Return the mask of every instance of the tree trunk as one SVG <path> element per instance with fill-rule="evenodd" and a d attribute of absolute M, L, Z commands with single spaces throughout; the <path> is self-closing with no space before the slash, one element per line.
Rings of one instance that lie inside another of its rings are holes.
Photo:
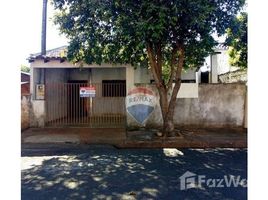
<path fill-rule="evenodd" d="M 174 129 L 174 114 L 176 103 L 176 97 L 181 85 L 181 75 L 182 69 L 184 62 L 184 50 L 181 45 L 177 45 L 177 50 L 174 50 L 172 54 L 172 59 L 170 79 L 168 83 L 169 84 L 165 84 L 162 78 L 162 63 L 161 50 L 158 49 L 156 56 L 154 53 L 152 44 L 148 43 L 147 48 L 149 60 L 153 76 L 156 82 L 156 86 L 158 90 L 160 98 L 160 104 L 163 121 L 163 127 L 162 131 L 164 136 L 175 136 Z M 177 68 L 174 67 L 175 63 L 176 52 L 178 52 L 178 59 Z M 175 79 L 175 84 L 174 89 L 172 83 Z M 170 96 L 169 91 L 172 91 Z"/>
<path fill-rule="evenodd" d="M 176 71 L 175 80 L 175 86 L 173 87 L 171 83 L 171 87 L 165 87 L 164 93 L 161 89 L 158 88 L 158 89 L 160 96 L 160 105 L 162 109 L 163 125 L 163 134 L 166 136 L 175 136 L 174 127 L 174 115 L 176 104 L 177 95 L 181 85 L 181 73 L 184 61 L 184 49 L 180 49 L 181 55 Z M 168 90 L 172 90 L 171 95 L 169 99 L 169 94 Z M 167 108 L 168 109 L 163 109 L 163 108 Z"/>
<path fill-rule="evenodd" d="M 163 128 L 163 132 L 165 136 L 175 136 L 174 129 L 174 125 L 173 116 L 168 114 L 167 114 L 165 118 L 164 117 Z"/>
<path fill-rule="evenodd" d="M 179 90 L 181 85 L 181 81 L 179 80 L 180 81 L 176 82 L 172 92 L 172 94 L 169 101 L 169 104 L 167 112 L 164 116 L 163 114 L 163 131 L 164 135 L 171 136 L 175 136 L 174 127 L 174 114 L 176 106 L 176 104 L 177 94 Z"/>
<path fill-rule="evenodd" d="M 158 88 L 158 93 L 159 91 L 160 100 L 159 98 L 160 105 L 163 121 L 163 126 L 162 131 L 164 135 L 170 134 L 174 129 L 173 120 L 173 116 L 170 115 L 173 113 L 169 112 L 169 104 L 170 104 L 167 91 L 163 88 L 164 89 Z"/>

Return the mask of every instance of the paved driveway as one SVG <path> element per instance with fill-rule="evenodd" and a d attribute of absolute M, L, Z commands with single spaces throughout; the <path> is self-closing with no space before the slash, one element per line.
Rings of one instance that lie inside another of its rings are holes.
<path fill-rule="evenodd" d="M 241 179 L 247 178 L 247 149 L 180 149 L 180 151 L 172 149 L 129 149 L 121 150 L 110 147 L 91 147 L 72 151 L 71 149 L 58 151 L 52 149 L 48 150 L 26 151 L 22 151 L 22 200 L 40 199 L 39 200 L 57 199 L 61 200 L 66 199 L 154 199 L 172 200 L 173 199 L 238 199 L 247 199 L 247 189 Z M 184 182 L 179 177 L 188 171 L 185 175 L 191 177 Z M 224 178 L 225 175 L 225 179 L 220 183 L 220 179 Z M 193 187 L 189 189 L 183 189 L 186 187 Z M 201 182 L 198 186 L 198 178 Z M 231 187 L 226 186 L 231 183 Z"/>

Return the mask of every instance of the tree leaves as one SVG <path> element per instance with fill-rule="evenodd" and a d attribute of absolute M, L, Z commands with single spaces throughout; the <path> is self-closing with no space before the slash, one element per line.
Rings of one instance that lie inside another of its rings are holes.
<path fill-rule="evenodd" d="M 60 25 L 60 29 L 70 40 L 68 58 L 76 62 L 81 61 L 88 63 L 96 62 L 98 64 L 106 62 L 115 63 L 129 63 L 136 66 L 148 65 L 148 57 L 145 45 L 149 42 L 153 44 L 153 53 L 155 53 L 157 44 L 161 43 L 161 51 L 163 55 L 164 63 L 169 64 L 171 59 L 170 55 L 174 47 L 177 48 L 176 44 L 180 43 L 184 45 L 185 49 L 185 67 L 190 66 L 198 66 L 210 52 L 215 43 L 211 36 L 212 32 L 217 32 L 219 35 L 224 34 L 234 16 L 243 4 L 245 0 L 209 0 L 205 2 L 201 0 L 172 0 L 168 1 L 150 0 L 138 0 L 134 1 L 128 0 L 81 0 L 77 1 L 69 0 L 53 0 L 54 7 L 59 11 L 55 18 L 55 23 Z"/>
<path fill-rule="evenodd" d="M 150 68 L 156 82 L 156 86 L 159 92 L 161 109 L 164 123 L 164 132 L 170 132 L 174 128 L 173 123 L 173 117 L 177 94 L 180 88 L 181 80 L 181 72 L 183 68 L 192 67 L 198 67 L 203 64 L 205 57 L 210 53 L 215 45 L 215 41 L 211 35 L 214 33 L 220 35 L 224 34 L 231 21 L 244 3 L 244 0 L 160 0 L 60 0 L 53 0 L 55 7 L 59 12 L 55 17 L 55 23 L 60 25 L 60 29 L 70 40 L 70 44 L 68 50 L 68 58 L 74 62 L 82 61 L 90 64 L 94 62 L 98 64 L 105 63 L 113 63 L 130 64 L 134 66 L 144 66 Z M 173 81 L 175 84 L 173 88 Z"/>
<path fill-rule="evenodd" d="M 237 66 L 243 68 L 247 68 L 247 13 L 242 12 L 239 16 L 234 18 L 233 22 L 227 32 L 228 37 L 226 43 L 230 46 L 229 50 L 230 60 L 230 64 L 233 66 Z"/>

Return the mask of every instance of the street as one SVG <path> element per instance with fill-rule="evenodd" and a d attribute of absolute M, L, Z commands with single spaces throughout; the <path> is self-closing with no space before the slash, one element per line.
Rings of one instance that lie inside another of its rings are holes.
<path fill-rule="evenodd" d="M 187 182 L 186 189 L 182 187 L 182 183 L 180 177 L 187 171 L 195 174 L 196 181 L 201 174 L 203 179 L 220 179 L 225 176 L 229 177 L 231 176 L 247 179 L 247 149 L 152 149 L 117 149 L 110 146 L 87 146 L 82 148 L 75 148 L 71 147 L 62 149 L 54 147 L 43 148 L 38 150 L 29 148 L 22 150 L 22 168 L 21 187 L 23 200 L 39 199 L 40 200 L 57 199 L 61 200 L 66 199 L 90 199 L 94 200 L 101 199 L 161 199 L 165 200 L 172 199 L 238 199 L 240 200 L 247 199 L 247 188 L 239 185 L 228 187 L 225 183 L 222 188 L 212 184 L 206 185 L 204 181 L 201 185 L 192 185 Z"/>

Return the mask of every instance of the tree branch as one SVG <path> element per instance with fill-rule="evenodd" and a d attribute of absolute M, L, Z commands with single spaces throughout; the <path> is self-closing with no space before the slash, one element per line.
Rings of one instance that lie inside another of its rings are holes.
<path fill-rule="evenodd" d="M 174 68 L 176 57 L 177 49 L 178 51 L 177 47 L 174 47 L 172 51 L 171 66 L 170 78 L 169 79 L 167 85 L 168 90 L 170 90 L 172 87 L 172 85 L 174 78 L 175 71 Z"/>
<path fill-rule="evenodd" d="M 175 78 L 175 85 L 173 89 L 169 105 L 168 112 L 169 114 L 173 116 L 174 110 L 175 107 L 177 94 L 180 88 L 181 84 L 181 74 L 184 63 L 185 55 L 185 51 L 183 46 L 181 44 L 178 48 L 179 54 L 179 61 L 177 67 Z"/>
<path fill-rule="evenodd" d="M 162 54 L 161 45 L 160 41 L 157 45 L 156 49 L 157 63 L 157 69 L 158 73 L 162 80 Z"/>
<path fill-rule="evenodd" d="M 152 44 L 148 42 L 147 45 L 147 49 L 149 61 L 151 66 L 151 70 L 154 78 L 156 82 L 156 86 L 159 87 L 163 86 L 160 75 L 157 69 L 157 65 L 153 51 L 152 46 Z"/>

